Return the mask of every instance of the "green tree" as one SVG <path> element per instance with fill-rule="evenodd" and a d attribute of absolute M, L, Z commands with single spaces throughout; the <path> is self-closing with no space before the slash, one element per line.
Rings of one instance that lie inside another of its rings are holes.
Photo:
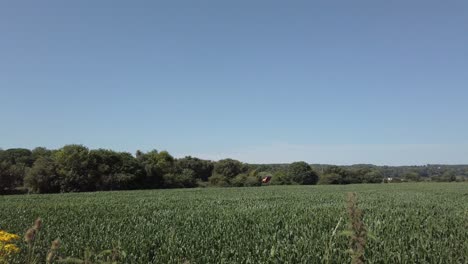
<path fill-rule="evenodd" d="M 431 177 L 432 182 L 433 181 L 440 182 L 452 182 L 457 180 L 456 174 L 455 171 L 451 170 L 448 170 L 444 172 L 443 175 L 439 176 L 435 176 Z"/>
<path fill-rule="evenodd" d="M 208 178 L 209 183 L 211 186 L 224 187 L 229 187 L 231 184 L 229 180 L 225 176 L 218 174 L 214 174 Z"/>
<path fill-rule="evenodd" d="M 441 176 L 443 177 L 445 181 L 450 182 L 456 181 L 456 172 L 453 170 L 448 170 Z"/>
<path fill-rule="evenodd" d="M 214 168 L 214 173 L 225 177 L 229 180 L 233 178 L 238 175 L 247 171 L 247 167 L 245 166 L 239 161 L 231 159 L 224 159 L 215 163 Z"/>
<path fill-rule="evenodd" d="M 332 165 L 334 166 L 329 166 L 325 169 L 323 174 L 321 177 L 321 183 L 324 184 L 347 184 L 352 183 L 353 179 L 352 173 L 344 168 L 337 166 Z"/>
<path fill-rule="evenodd" d="M 295 162 L 289 165 L 289 166 L 286 172 L 287 177 L 291 179 L 291 182 L 297 184 L 312 185 L 317 183 L 318 181 L 318 176 L 316 172 L 312 170 L 312 169 L 308 163 L 302 161 L 300 162 Z"/>
<path fill-rule="evenodd" d="M 286 173 L 286 171 L 284 170 L 277 170 L 275 173 L 274 171 L 270 184 L 275 185 L 287 185 L 292 184 L 291 180 Z"/>
<path fill-rule="evenodd" d="M 54 161 L 49 157 L 39 157 L 35 162 L 32 167 L 28 172 L 25 178 L 25 184 L 28 189 L 33 192 L 38 193 L 54 193 L 60 191 L 60 180 L 57 171 L 57 167 Z"/>
<path fill-rule="evenodd" d="M 180 171 L 181 170 L 188 169 L 193 171 L 194 173 L 194 177 L 197 179 L 204 180 L 202 181 L 207 181 L 209 176 L 211 176 L 213 172 L 213 164 L 211 161 L 203 160 L 194 157 L 188 156 L 183 158 L 176 161 L 176 165 Z"/>
<path fill-rule="evenodd" d="M 244 182 L 244 186 L 247 187 L 261 186 L 262 184 L 262 178 L 259 176 L 249 175 L 245 178 Z"/>
<path fill-rule="evenodd" d="M 239 187 L 246 187 L 261 186 L 262 182 L 261 181 L 261 177 L 256 175 L 249 174 L 243 173 L 244 174 L 240 174 L 233 178 L 231 181 L 232 186 Z"/>
<path fill-rule="evenodd" d="M 100 149 L 96 150 L 91 150 L 89 154 L 89 170 L 90 178 L 94 183 L 98 189 L 106 190 L 125 189 L 133 189 L 138 187 L 138 181 L 142 179 L 142 170 L 137 160 L 130 153 L 122 152 L 116 152 L 111 150 Z"/>
<path fill-rule="evenodd" d="M 14 189 L 23 185 L 23 181 L 27 171 L 32 165 L 34 161 L 31 151 L 27 149 L 16 148 L 0 151 L 0 193 L 8 192 Z"/>
<path fill-rule="evenodd" d="M 407 180 L 408 181 L 420 181 L 421 179 L 420 175 L 416 172 L 407 172 L 403 174 L 403 179 Z"/>
<path fill-rule="evenodd" d="M 33 159 L 36 160 L 42 157 L 51 157 L 53 153 L 53 151 L 43 147 L 35 147 L 31 152 Z"/>
<path fill-rule="evenodd" d="M 318 183 L 321 184 L 342 184 L 343 182 L 343 176 L 337 173 L 333 173 L 333 172 L 331 173 L 326 173 L 320 176 L 319 179 Z"/>
<path fill-rule="evenodd" d="M 6 193 L 7 192 L 15 188 L 17 184 L 17 178 L 15 174 L 11 172 L 11 164 L 8 163 L 4 161 L 0 161 L 0 194 Z"/>
<path fill-rule="evenodd" d="M 167 188 L 188 188 L 195 187 L 196 185 L 196 175 L 194 171 L 190 169 L 183 169 L 181 172 L 177 173 L 170 173 L 166 174 L 163 176 L 164 180 L 164 186 Z"/>
<path fill-rule="evenodd" d="M 155 150 L 145 153 L 137 152 L 137 160 L 139 161 L 145 172 L 145 181 L 144 183 L 146 188 L 160 188 L 164 186 L 164 175 L 170 173 L 175 173 L 175 161 L 173 157 L 166 151 L 157 152 L 159 151 Z"/>
<path fill-rule="evenodd" d="M 26 166 L 27 167 L 31 167 L 34 162 L 34 159 L 30 150 L 21 148 L 14 148 L 12 149 L 8 149 L 1 152 L 0 153 L 0 161 L 4 161 L 8 163 L 13 165 L 16 164 L 22 164 Z"/>
<path fill-rule="evenodd" d="M 380 170 L 374 169 L 365 173 L 361 179 L 361 183 L 381 183 L 383 180 L 383 175 Z"/>
<path fill-rule="evenodd" d="M 92 175 L 89 175 L 89 149 L 81 145 L 67 145 L 54 153 L 54 159 L 58 167 L 58 172 L 61 178 L 60 187 L 61 192 L 88 191 L 92 191 L 96 189 L 95 183 L 92 179 Z"/>

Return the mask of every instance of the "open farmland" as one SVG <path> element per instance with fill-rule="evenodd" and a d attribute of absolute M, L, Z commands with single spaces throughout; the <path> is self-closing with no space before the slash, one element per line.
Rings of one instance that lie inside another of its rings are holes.
<path fill-rule="evenodd" d="M 348 238 L 339 233 L 347 228 L 347 219 L 345 197 L 347 192 L 357 192 L 360 206 L 365 212 L 364 222 L 373 237 L 369 239 L 365 253 L 368 263 L 468 263 L 468 185 L 463 183 L 415 183 L 332 186 L 278 186 L 251 188 L 216 188 L 110 192 L 7 196 L 0 197 L 0 229 L 23 235 L 37 216 L 43 217 L 44 223 L 37 246 L 44 259 L 51 241 L 58 237 L 62 240 L 61 255 L 82 257 L 86 247 L 95 252 L 118 245 L 126 252 L 126 263 L 320 263 L 329 247 L 332 263 L 348 263 L 350 259 L 348 252 Z M 331 235 L 340 218 L 344 219 L 338 227 L 338 234 L 330 241 Z M 23 252 L 27 247 L 19 242 Z M 17 263 L 22 262 L 20 253 Z"/>

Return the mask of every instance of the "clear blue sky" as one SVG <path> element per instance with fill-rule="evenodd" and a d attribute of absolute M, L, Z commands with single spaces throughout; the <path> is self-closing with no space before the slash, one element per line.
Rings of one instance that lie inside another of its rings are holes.
<path fill-rule="evenodd" d="M 285 162 L 303 160 L 314 163 L 350 164 L 355 163 L 393 164 L 468 163 L 468 1 L 375 1 L 274 1 L 270 0 L 202 1 L 120 1 L 113 0 L 47 1 L 19 1 L 0 2 L 0 148 L 43 146 L 54 149 L 68 143 L 81 143 L 93 148 L 108 148 L 124 151 L 165 149 L 177 156 L 192 155 L 213 159 L 232 157 L 248 162 Z"/>

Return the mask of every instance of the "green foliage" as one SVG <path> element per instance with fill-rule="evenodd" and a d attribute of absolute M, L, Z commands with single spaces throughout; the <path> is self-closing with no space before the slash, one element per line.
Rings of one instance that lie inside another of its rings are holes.
<path fill-rule="evenodd" d="M 383 182 L 383 173 L 379 170 L 375 168 L 366 166 L 354 166 L 350 168 L 344 168 L 336 166 L 331 166 L 326 168 L 320 177 L 319 184 L 340 184 L 363 183 L 379 183 Z"/>
<path fill-rule="evenodd" d="M 404 183 L 399 184 L 382 184 L 294 186 L 271 186 L 263 188 L 217 188 L 110 192 L 8 196 L 3 196 L 0 205 L 0 225 L 2 229 L 15 234 L 23 234 L 38 215 L 44 217 L 44 224 L 36 250 L 39 259 L 44 260 L 53 240 L 59 238 L 61 242 L 60 255 L 82 259 L 91 252 L 102 252 L 117 245 L 127 253 L 122 263 L 322 263 L 328 255 L 328 263 L 350 263 L 349 246 L 349 237 L 336 235 L 349 228 L 345 222 L 338 224 L 340 219 L 347 219 L 346 206 L 344 199 L 346 192 L 357 192 L 359 199 L 359 207 L 366 212 L 362 220 L 369 233 L 364 253 L 367 263 L 468 263 L 467 245 L 468 237 L 466 222 L 468 204 L 467 183 Z M 9 264 L 25 263 L 23 258 L 12 259 Z M 27 248 L 22 244 L 21 252 L 27 252 Z M 370 233 L 376 238 L 371 240 Z"/>
<path fill-rule="evenodd" d="M 319 178 L 319 184 L 348 184 L 349 178 L 349 173 L 346 169 L 336 166 L 328 166 L 324 171 L 322 167 L 322 173 Z"/>
<path fill-rule="evenodd" d="M 177 160 L 166 151 L 159 152 L 155 150 L 147 152 L 137 151 L 135 156 L 129 153 L 103 149 L 90 150 L 83 145 L 67 145 L 57 150 L 50 150 L 40 147 L 31 150 L 18 148 L 14 149 L 0 150 L 0 194 L 25 193 L 26 187 L 32 192 L 46 193 L 51 192 L 73 192 L 115 190 L 200 187 L 213 186 L 258 186 L 257 179 L 272 175 L 270 185 L 323 184 L 390 183 L 405 181 L 425 181 L 444 182 L 455 181 L 460 182 L 468 180 L 468 165 L 436 165 L 392 167 L 363 164 L 348 166 L 320 165 L 321 164 L 310 165 L 304 162 L 297 162 L 290 164 L 247 164 L 231 159 L 225 159 L 215 162 L 188 156 Z M 316 171 L 321 173 L 319 178 Z"/>
<path fill-rule="evenodd" d="M 144 185 L 148 188 L 159 188 L 163 187 L 164 183 L 164 174 L 174 173 L 174 164 L 175 160 L 167 151 L 163 151 L 159 152 L 156 149 L 147 153 L 137 153 L 137 158 L 140 163 L 144 169 L 146 174 Z"/>
<path fill-rule="evenodd" d="M 166 188 L 187 188 L 194 187 L 196 186 L 196 182 L 195 173 L 193 170 L 189 169 L 183 169 L 181 172 L 176 174 L 172 173 L 165 174 L 163 177 L 164 179 L 164 183 Z"/>
<path fill-rule="evenodd" d="M 116 174 L 108 175 L 103 175 L 101 179 L 102 189 L 103 190 L 119 190 L 138 189 L 139 187 L 138 183 L 138 179 L 136 175 L 129 173 L 114 173 Z"/>
<path fill-rule="evenodd" d="M 403 179 L 404 179 L 408 181 L 416 181 L 416 182 L 421 180 L 421 178 L 419 174 L 415 172 L 408 172 L 403 175 Z"/>
<path fill-rule="evenodd" d="M 208 177 L 212 175 L 214 165 L 211 161 L 203 160 L 189 156 L 186 157 L 181 159 L 176 160 L 176 166 L 181 170 L 188 169 L 193 171 L 194 173 L 194 177 L 203 181 L 207 181 Z"/>
<path fill-rule="evenodd" d="M 11 167 L 14 166 L 8 163 L 9 162 L 1 161 L 0 164 L 0 194 L 2 194 L 7 191 L 13 189 L 17 184 L 18 180 L 18 176 L 14 172 L 14 168 Z"/>
<path fill-rule="evenodd" d="M 10 164 L 23 164 L 26 166 L 30 167 L 34 161 L 31 150 L 19 148 L 15 148 L 13 149 L 8 149 L 0 152 L 0 160 L 6 162 Z"/>
<path fill-rule="evenodd" d="M 317 183 L 318 181 L 318 176 L 306 162 L 294 162 L 288 166 L 288 168 L 286 172 L 286 177 L 288 177 L 292 183 L 299 184 L 312 185 Z"/>
<path fill-rule="evenodd" d="M 217 174 L 224 176 L 229 179 L 231 179 L 240 174 L 246 172 L 248 168 L 245 166 L 239 161 L 231 159 L 224 159 L 215 163 L 214 168 L 214 173 Z"/>
<path fill-rule="evenodd" d="M 430 179 L 433 181 L 438 182 L 452 182 L 457 181 L 457 179 L 456 172 L 453 170 L 449 170 L 445 172 L 444 171 L 443 175 L 439 176 L 434 176 Z M 460 177 L 458 178 L 462 178 L 464 177 Z"/>
<path fill-rule="evenodd" d="M 52 193 L 60 191 L 60 179 L 57 171 L 57 167 L 54 161 L 50 157 L 40 156 L 35 162 L 32 168 L 28 172 L 25 178 L 25 184 L 32 192 L 39 193 Z"/>
<path fill-rule="evenodd" d="M 17 186 L 23 185 L 23 180 L 26 174 L 27 170 L 32 164 L 34 160 L 32 154 L 30 150 L 17 148 L 18 149 L 12 149 L 4 150 L 0 151 L 0 194 L 8 192 L 12 190 Z"/>
<path fill-rule="evenodd" d="M 92 191 L 95 187 L 95 182 L 88 178 L 89 153 L 89 149 L 81 145 L 67 145 L 54 153 L 54 158 L 58 168 L 58 172 L 61 179 L 60 186 L 60 190 L 64 192 L 83 191 Z"/>
<path fill-rule="evenodd" d="M 367 172 L 363 174 L 363 175 L 360 182 L 363 183 L 381 183 L 383 178 L 383 174 L 378 170 L 371 170 Z"/>
<path fill-rule="evenodd" d="M 327 173 L 320 176 L 318 184 L 343 184 L 343 176 L 337 173 L 336 173 L 330 172 L 332 173 Z"/>
<path fill-rule="evenodd" d="M 36 160 L 40 158 L 48 158 L 52 156 L 53 155 L 53 151 L 51 150 L 49 150 L 43 147 L 37 147 L 33 149 L 31 153 L 34 160 Z"/>
<path fill-rule="evenodd" d="M 247 174 L 240 174 L 236 176 L 231 180 L 231 185 L 235 187 L 243 187 L 244 185 L 244 183 L 247 177 Z"/>
<path fill-rule="evenodd" d="M 261 186 L 262 182 L 261 181 L 261 177 L 248 174 L 239 174 L 233 179 L 232 180 L 231 185 L 237 187 L 246 187 Z"/>
<path fill-rule="evenodd" d="M 217 174 L 213 174 L 215 175 L 210 176 L 208 180 L 211 186 L 224 187 L 229 187 L 231 184 L 228 178 L 222 175 Z"/>
<path fill-rule="evenodd" d="M 262 185 L 262 181 L 261 177 L 257 176 L 249 176 L 251 175 L 247 176 L 244 182 L 244 187 L 249 187 L 260 186 Z"/>
<path fill-rule="evenodd" d="M 281 170 L 280 171 L 276 171 L 273 175 L 270 183 L 273 185 L 287 185 L 291 184 L 290 178 L 287 176 L 285 171 Z"/>
<path fill-rule="evenodd" d="M 121 153 L 110 150 L 99 149 L 89 151 L 89 176 L 96 184 L 97 189 L 104 190 L 132 189 L 137 187 L 137 181 L 142 179 L 142 170 L 136 159 L 129 153 L 122 152 Z"/>

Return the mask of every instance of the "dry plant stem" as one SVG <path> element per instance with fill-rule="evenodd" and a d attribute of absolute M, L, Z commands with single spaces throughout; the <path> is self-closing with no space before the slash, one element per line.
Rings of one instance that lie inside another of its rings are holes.
<path fill-rule="evenodd" d="M 347 209 L 350 223 L 349 223 L 352 233 L 350 237 L 350 249 L 352 256 L 352 264 L 358 264 L 365 263 L 364 251 L 367 239 L 367 231 L 364 224 L 363 219 L 363 214 L 362 210 L 358 208 L 358 204 L 357 197 L 356 193 L 348 193 L 347 200 Z"/>
<path fill-rule="evenodd" d="M 26 232 L 25 237 L 25 242 L 27 242 L 28 246 L 28 250 L 27 259 L 26 263 L 29 264 L 35 263 L 34 254 L 36 243 L 35 243 L 39 238 L 40 234 L 40 230 L 42 226 L 42 220 L 41 218 L 37 218 L 34 223 L 32 227 Z"/>

